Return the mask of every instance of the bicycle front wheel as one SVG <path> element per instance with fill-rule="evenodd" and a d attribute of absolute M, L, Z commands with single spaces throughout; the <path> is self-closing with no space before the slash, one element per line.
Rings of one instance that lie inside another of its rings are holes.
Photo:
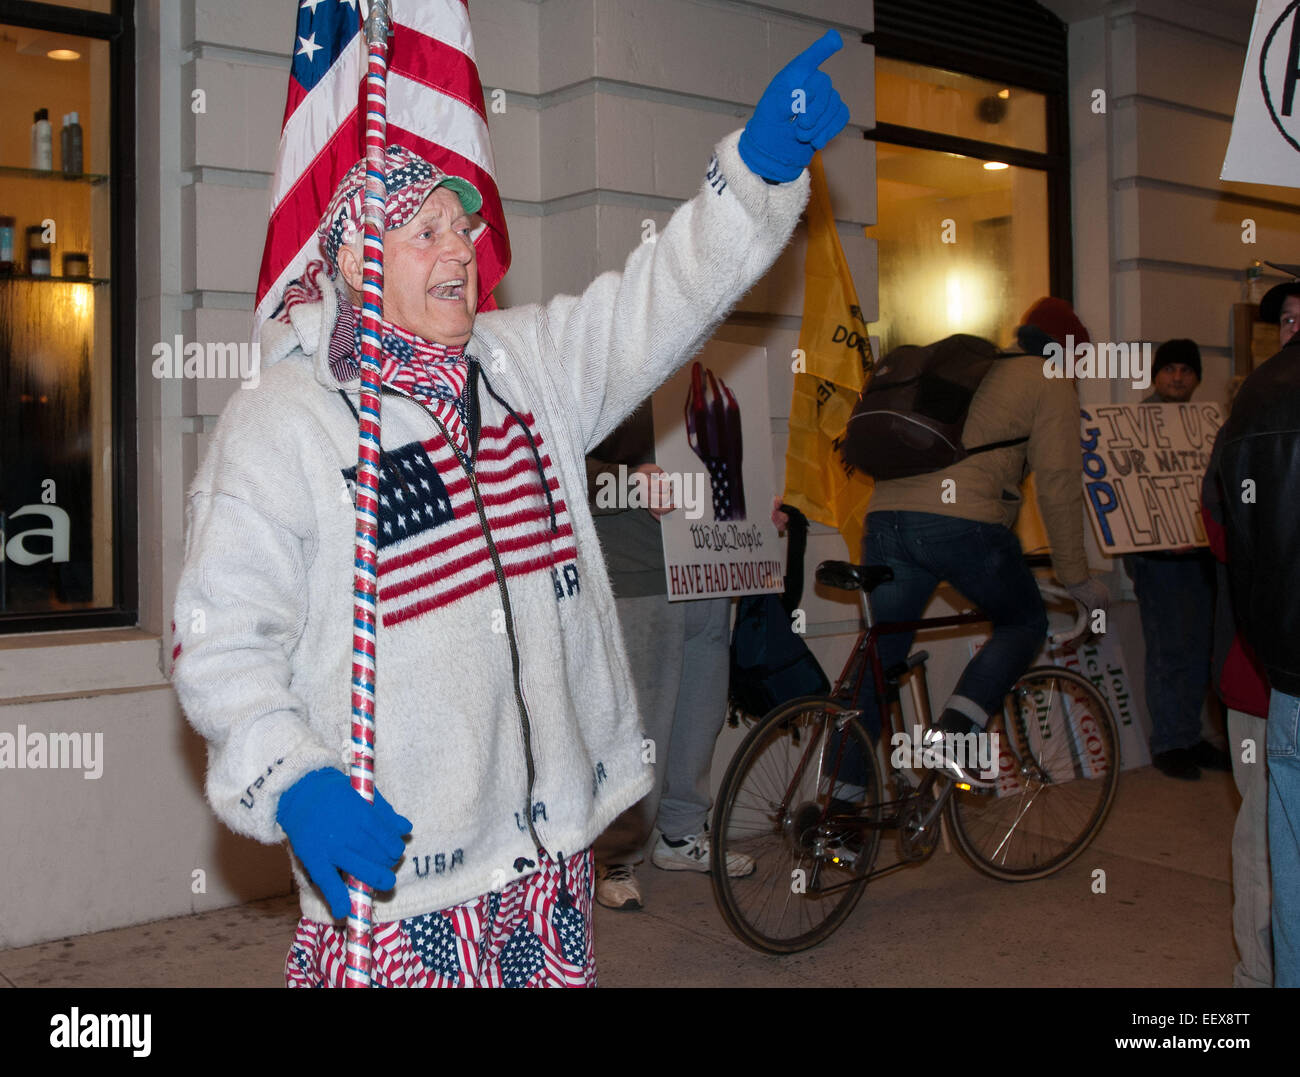
<path fill-rule="evenodd" d="M 711 831 L 711 864 L 714 892 L 725 922 L 745 943 L 765 953 L 782 954 L 805 950 L 829 936 L 848 916 L 860 898 L 879 845 L 879 829 L 863 824 L 879 822 L 881 778 L 872 741 L 856 720 L 845 720 L 846 708 L 826 698 L 805 697 L 773 710 L 750 731 L 728 768 L 718 795 Z"/>
<path fill-rule="evenodd" d="M 1117 728 L 1109 708 L 1097 689 L 1082 675 L 1057 666 L 1039 666 L 1030 670 L 1012 687 L 1001 715 L 990 722 L 990 731 L 1000 731 L 999 771 L 995 790 L 955 791 L 947 810 L 952 834 L 962 852 L 979 871 L 1005 881 L 1026 881 L 1044 877 L 1064 868 L 1084 851 L 1104 824 L 1116 791 L 1120 766 Z"/>

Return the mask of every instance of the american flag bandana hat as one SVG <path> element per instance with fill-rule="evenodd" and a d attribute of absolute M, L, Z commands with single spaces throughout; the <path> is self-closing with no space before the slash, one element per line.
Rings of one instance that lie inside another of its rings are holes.
<path fill-rule="evenodd" d="M 474 185 L 464 178 L 449 175 L 403 146 L 391 145 L 385 149 L 385 174 L 387 185 L 385 209 L 385 230 L 400 228 L 413 217 L 433 190 L 445 185 L 457 195 L 465 212 L 469 214 L 477 212 L 482 204 L 482 196 Z M 329 267 L 330 277 L 336 273 L 338 249 L 353 231 L 360 232 L 362 227 L 366 174 L 366 162 L 364 158 L 355 163 L 343 176 L 317 228 L 320 247 Z"/>

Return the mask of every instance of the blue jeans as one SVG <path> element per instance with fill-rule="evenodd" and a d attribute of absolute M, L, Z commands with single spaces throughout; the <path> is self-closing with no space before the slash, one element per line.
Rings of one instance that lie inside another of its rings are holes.
<path fill-rule="evenodd" d="M 1291 696 L 1274 689 L 1271 695 L 1267 731 L 1268 778 L 1269 784 L 1268 827 L 1273 899 L 1272 915 L 1274 987 L 1300 987 L 1300 757 L 1297 746 L 1297 730 L 1300 723 L 1300 697 Z"/>
<path fill-rule="evenodd" d="M 919 620 L 939 583 L 946 580 L 993 622 L 992 636 L 967 665 L 952 695 L 975 704 L 986 717 L 1000 709 L 1006 693 L 1028 667 L 1045 640 L 1048 622 L 1042 599 L 1015 534 L 1003 526 L 921 512 L 869 512 L 862 553 L 864 563 L 892 567 L 894 579 L 877 587 L 869 597 L 878 622 Z M 879 656 L 884 670 L 905 659 L 911 647 L 913 633 L 878 635 Z M 857 696 L 865 726 L 878 738 L 881 724 L 869 669 Z"/>
<path fill-rule="evenodd" d="M 1131 555 L 1123 558 L 1138 598 L 1146 655 L 1146 700 L 1152 724 L 1149 746 L 1152 754 L 1193 747 L 1201 740 L 1201 711 L 1209 687 L 1215 594 L 1214 567 L 1204 553 L 1175 556 Z"/>

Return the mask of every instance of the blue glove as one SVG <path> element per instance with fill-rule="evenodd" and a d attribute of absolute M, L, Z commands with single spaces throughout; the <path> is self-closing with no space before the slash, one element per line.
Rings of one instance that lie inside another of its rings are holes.
<path fill-rule="evenodd" d="M 347 917 L 350 907 L 348 891 L 339 873 L 340 869 L 378 891 L 392 890 L 397 881 L 391 867 L 406 851 L 402 836 L 411 832 L 413 823 L 397 814 L 376 789 L 373 805 L 352 789 L 349 778 L 337 769 L 325 768 L 306 774 L 280 796 L 276 817 L 309 876 L 319 887 L 336 918 Z"/>
<path fill-rule="evenodd" d="M 827 75 L 818 69 L 820 64 L 843 47 L 840 35 L 832 28 L 817 42 L 791 61 L 776 75 L 763 94 L 739 141 L 738 152 L 750 170 L 771 183 L 795 180 L 809 164 L 814 153 L 826 145 L 848 122 L 849 112 Z"/>

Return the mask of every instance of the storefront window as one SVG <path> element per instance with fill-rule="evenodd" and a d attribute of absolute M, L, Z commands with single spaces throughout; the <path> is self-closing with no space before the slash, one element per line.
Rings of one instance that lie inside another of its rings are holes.
<path fill-rule="evenodd" d="M 878 244 L 880 320 L 872 326 L 883 352 L 903 344 L 924 344 L 958 332 L 982 336 L 1003 345 L 1012 343 L 1020 315 L 1038 298 L 1053 291 L 1052 246 L 1053 159 L 1047 155 L 1049 98 L 1041 93 L 909 61 L 880 57 L 877 61 L 877 224 L 867 231 Z"/>
<path fill-rule="evenodd" d="M 885 352 L 903 343 L 924 344 L 957 332 L 974 334 L 1004 344 L 1011 342 L 1020 315 L 1049 289 L 1046 176 L 1020 166 L 988 169 L 982 159 L 944 152 L 881 144 L 877 146 L 878 223 L 867 231 L 878 243 L 880 321 L 873 326 Z"/>
<path fill-rule="evenodd" d="M 0 86 L 4 122 L 0 126 L 0 461 L 0 630 L 73 626 L 58 616 L 74 612 L 112 610 L 122 601 L 117 589 L 121 537 L 115 491 L 121 467 L 114 408 L 120 394 L 114 356 L 114 134 L 112 54 L 109 41 L 55 30 L 47 26 L 0 25 Z"/>

